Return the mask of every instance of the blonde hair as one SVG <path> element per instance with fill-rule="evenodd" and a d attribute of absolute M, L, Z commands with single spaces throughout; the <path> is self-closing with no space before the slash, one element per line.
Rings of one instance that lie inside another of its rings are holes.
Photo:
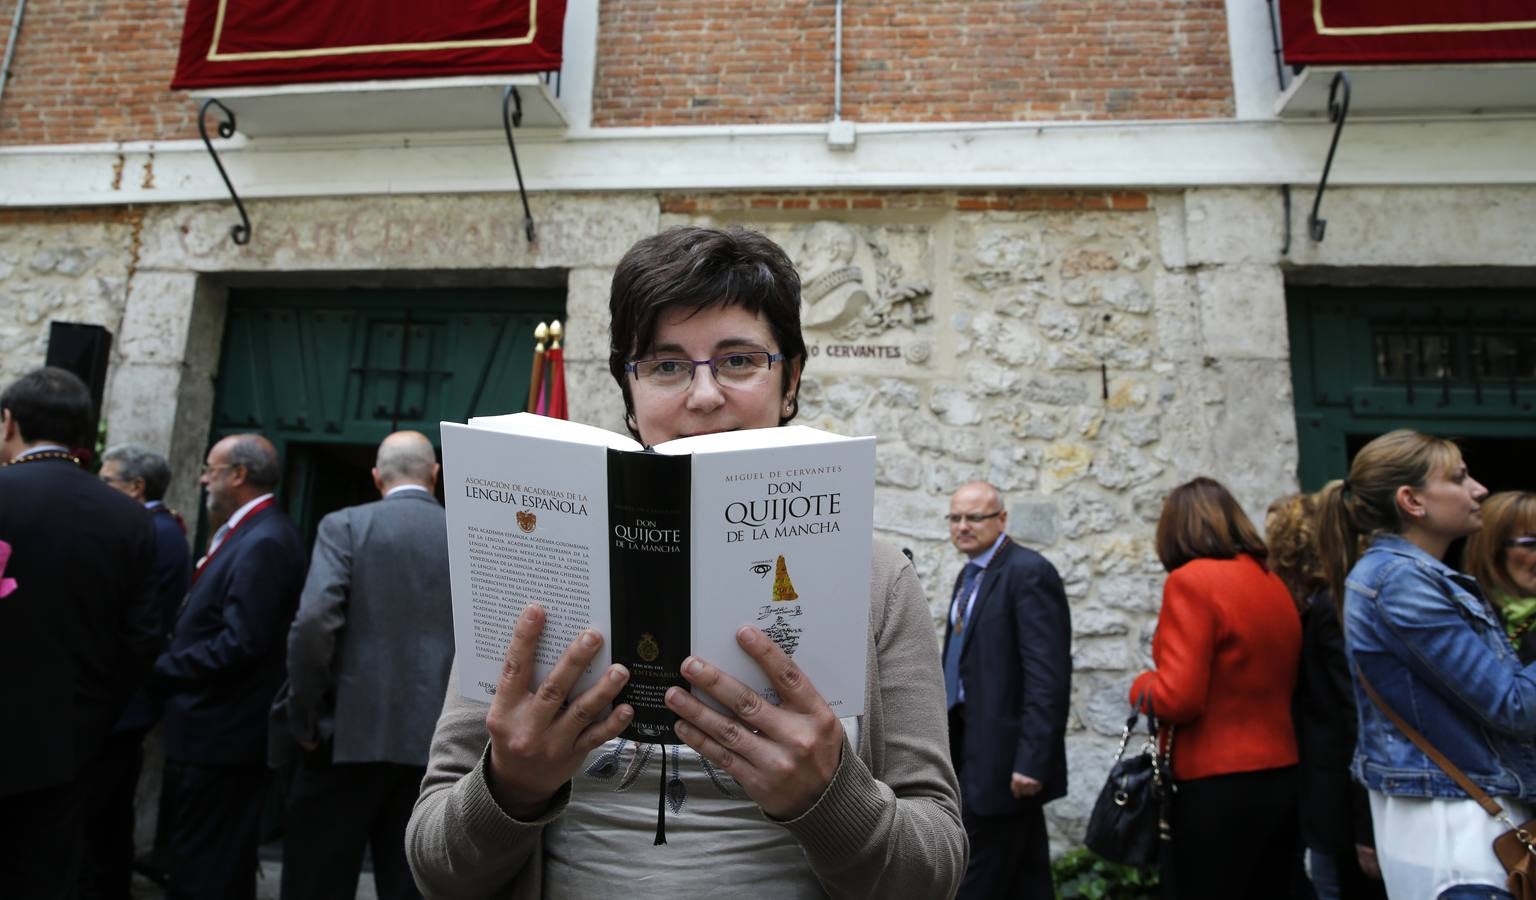
<path fill-rule="evenodd" d="M 1345 578 L 1361 554 L 1363 544 L 1380 533 L 1398 533 L 1403 525 L 1396 498 L 1398 487 L 1422 488 L 1435 471 L 1449 471 L 1461 463 L 1461 452 L 1453 441 L 1405 429 L 1395 430 L 1372 440 L 1356 454 L 1345 480 L 1328 484 L 1318 493 L 1317 545 L 1328 587 L 1338 602 L 1343 604 Z"/>
<path fill-rule="evenodd" d="M 1517 597 L 1522 593 L 1509 577 L 1507 567 L 1508 540 L 1521 534 L 1536 534 L 1536 493 L 1521 491 L 1495 493 L 1482 502 L 1482 528 L 1469 537 L 1465 552 L 1467 570 L 1498 604 L 1502 596 Z"/>
<path fill-rule="evenodd" d="M 1265 539 L 1269 548 L 1269 568 L 1285 583 L 1298 607 L 1304 609 L 1308 598 L 1328 586 L 1316 542 L 1316 515 L 1318 502 L 1315 494 L 1292 494 L 1273 501 L 1267 512 Z"/>

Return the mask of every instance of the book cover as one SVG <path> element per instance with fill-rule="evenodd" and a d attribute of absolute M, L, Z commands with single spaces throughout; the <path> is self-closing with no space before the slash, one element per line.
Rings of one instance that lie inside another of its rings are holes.
<path fill-rule="evenodd" d="M 443 425 L 444 474 L 460 684 L 466 697 L 487 701 L 493 695 L 516 616 L 532 601 L 545 605 L 549 621 L 536 658 L 536 679 L 542 679 L 583 626 L 603 632 L 606 644 L 577 685 L 583 691 L 614 660 L 629 667 L 632 679 L 619 700 L 634 704 L 637 714 L 625 736 L 653 743 L 676 742 L 662 698 L 669 685 L 687 686 L 678 669 L 689 654 L 707 659 L 776 703 L 767 675 L 737 646 L 735 633 L 744 623 L 758 626 L 799 665 L 840 717 L 857 716 L 863 710 L 873 518 L 874 438 L 846 438 L 798 425 L 678 439 L 647 450 L 625 436 L 561 420 L 520 414 Z"/>

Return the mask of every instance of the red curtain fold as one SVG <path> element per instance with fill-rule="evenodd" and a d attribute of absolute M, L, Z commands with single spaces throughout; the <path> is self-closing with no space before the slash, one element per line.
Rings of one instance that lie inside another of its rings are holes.
<path fill-rule="evenodd" d="M 1280 0 L 1285 62 L 1295 65 L 1400 64 L 1536 61 L 1536 4 L 1530 0 Z"/>
<path fill-rule="evenodd" d="M 189 0 L 173 89 L 551 71 L 560 68 L 565 0 L 367 0 Z"/>

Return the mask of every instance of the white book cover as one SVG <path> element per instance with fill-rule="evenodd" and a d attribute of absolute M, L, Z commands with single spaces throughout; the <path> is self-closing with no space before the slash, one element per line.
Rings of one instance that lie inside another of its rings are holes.
<path fill-rule="evenodd" d="M 637 706 L 631 738 L 667 742 L 675 740 L 660 697 L 670 683 L 686 686 L 676 669 L 690 653 L 709 660 L 776 702 L 765 674 L 736 644 L 735 633 L 745 623 L 760 627 L 799 664 L 839 717 L 859 716 L 863 710 L 873 519 L 874 438 L 847 438 L 799 426 L 704 435 L 658 445 L 651 454 L 629 438 L 591 427 L 524 413 L 443 424 L 443 453 L 456 640 L 462 692 L 469 698 L 488 702 L 495 690 L 513 623 L 529 602 L 540 602 L 550 615 L 537 657 L 536 678 L 543 678 L 578 631 L 589 625 L 605 635 L 605 645 L 577 687 L 584 690 L 614 660 L 631 668 L 631 682 L 621 699 Z"/>

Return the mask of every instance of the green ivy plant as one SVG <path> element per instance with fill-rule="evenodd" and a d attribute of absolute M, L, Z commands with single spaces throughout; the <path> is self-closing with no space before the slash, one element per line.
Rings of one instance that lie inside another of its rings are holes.
<path fill-rule="evenodd" d="M 1155 868 L 1144 869 L 1125 866 L 1107 861 L 1085 848 L 1078 848 L 1064 854 L 1055 860 L 1052 867 L 1058 899 L 1064 900 L 1155 900 L 1159 892 L 1158 874 Z"/>

